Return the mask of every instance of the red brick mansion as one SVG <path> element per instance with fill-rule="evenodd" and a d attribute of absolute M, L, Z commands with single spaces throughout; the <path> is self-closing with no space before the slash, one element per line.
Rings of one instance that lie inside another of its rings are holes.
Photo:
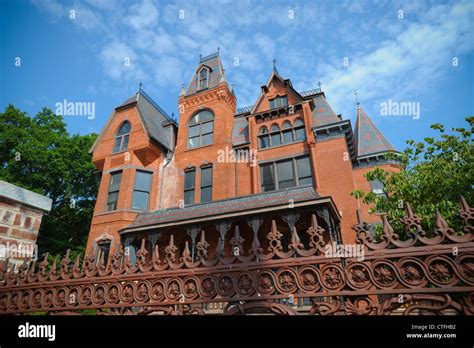
<path fill-rule="evenodd" d="M 247 251 L 255 235 L 262 233 L 260 241 L 266 244 L 264 231 L 268 231 L 272 220 L 276 221 L 284 243 L 288 244 L 292 229 L 303 231 L 309 227 L 311 214 L 316 214 L 319 224 L 327 231 L 326 240 L 341 243 L 354 243 L 355 233 L 351 228 L 356 222 L 356 211 L 360 212 L 365 221 L 376 222 L 378 218 L 368 214 L 368 207 L 349 194 L 356 189 L 384 193 L 379 182 L 368 182 L 363 174 L 377 166 L 390 170 L 400 170 L 399 165 L 384 158 L 386 153 L 396 151 L 359 106 L 354 129 L 349 120 L 335 113 L 321 89 L 302 92 L 294 89 L 291 80 L 283 78 L 275 67 L 260 91 L 260 95 L 252 106 L 237 110 L 234 90 L 227 82 L 219 53 L 201 58 L 189 85 L 182 88 L 178 98 L 179 122 L 175 121 L 141 89 L 114 110 L 91 149 L 94 164 L 102 175 L 86 252 L 108 255 L 122 245 L 134 259 L 143 239 L 150 251 L 158 241 L 161 249 L 172 237 L 175 245 L 182 249 L 187 240 L 194 256 L 198 233 L 205 230 L 210 249 L 230 253 L 230 232 L 238 225 Z M 301 242 L 306 242 L 302 233 Z"/>

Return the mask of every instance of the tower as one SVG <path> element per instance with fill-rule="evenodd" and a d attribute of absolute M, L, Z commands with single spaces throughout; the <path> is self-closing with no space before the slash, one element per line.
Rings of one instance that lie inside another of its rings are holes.
<path fill-rule="evenodd" d="M 204 57 L 200 57 L 198 65 L 187 88 L 182 87 L 178 100 L 179 122 L 177 141 L 172 162 L 166 169 L 166 177 L 174 181 L 166 184 L 167 199 L 163 203 L 163 208 L 169 207 L 184 206 L 228 198 L 235 196 L 234 184 L 235 176 L 232 163 L 219 160 L 219 152 L 232 151 L 232 134 L 236 104 L 236 99 L 232 92 L 229 88 L 218 52 Z"/>

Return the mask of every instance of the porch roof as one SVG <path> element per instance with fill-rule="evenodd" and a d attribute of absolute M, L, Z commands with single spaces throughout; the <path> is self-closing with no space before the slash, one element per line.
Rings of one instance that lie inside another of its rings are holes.
<path fill-rule="evenodd" d="M 282 190 L 250 195 L 198 204 L 181 208 L 173 208 L 144 213 L 138 215 L 134 222 L 120 231 L 121 234 L 135 231 L 139 231 L 161 227 L 180 225 L 198 222 L 223 219 L 238 216 L 251 215 L 286 209 L 288 209 L 289 203 L 293 202 L 294 208 L 315 204 L 329 204 L 331 210 L 338 220 L 340 219 L 339 214 L 331 197 L 322 197 L 310 186 Z"/>

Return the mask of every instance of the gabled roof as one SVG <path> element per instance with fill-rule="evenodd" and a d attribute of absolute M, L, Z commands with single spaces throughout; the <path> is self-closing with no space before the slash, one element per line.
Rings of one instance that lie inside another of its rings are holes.
<path fill-rule="evenodd" d="M 334 123 L 340 122 L 341 120 L 334 111 L 329 104 L 325 97 L 324 93 L 319 93 L 312 97 L 315 106 L 312 112 L 313 122 L 313 127 L 319 127 Z"/>
<path fill-rule="evenodd" d="M 173 141 L 170 127 L 164 127 L 168 124 L 171 124 L 175 127 L 177 127 L 176 122 L 149 96 L 140 87 L 139 91 L 125 101 L 117 107 L 101 131 L 98 137 L 89 151 L 89 152 L 93 152 L 97 145 L 99 144 L 103 134 L 110 124 L 114 117 L 116 112 L 128 107 L 136 107 L 142 124 L 149 137 L 157 142 L 167 150 L 172 150 L 174 144 L 172 144 Z"/>
<path fill-rule="evenodd" d="M 213 88 L 219 85 L 220 82 L 225 81 L 225 77 L 224 72 L 218 51 L 215 53 L 204 57 L 200 57 L 200 61 L 198 66 L 187 88 L 186 95 L 193 94 L 199 92 L 198 85 L 199 73 L 202 67 L 207 67 L 210 71 L 209 77 L 208 86 L 205 90 Z"/>
<path fill-rule="evenodd" d="M 282 83 L 287 86 L 290 91 L 302 102 L 303 98 L 298 91 L 295 90 L 290 79 L 284 79 L 278 72 L 275 66 L 274 66 L 271 74 L 265 85 L 261 86 L 261 92 L 254 105 L 252 106 L 251 113 L 255 113 L 256 110 L 262 100 L 265 96 L 272 81 L 275 79 L 279 80 Z"/>
<path fill-rule="evenodd" d="M 395 151 L 394 147 L 389 142 L 366 114 L 360 105 L 357 111 L 357 116 L 354 134 L 355 135 L 356 149 L 358 157 L 373 154 L 391 151 Z"/>

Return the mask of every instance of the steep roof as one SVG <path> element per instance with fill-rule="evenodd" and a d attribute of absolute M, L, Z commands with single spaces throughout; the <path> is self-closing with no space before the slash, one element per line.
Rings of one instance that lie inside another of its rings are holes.
<path fill-rule="evenodd" d="M 149 137 L 157 142 L 169 151 L 173 149 L 173 141 L 170 127 L 165 127 L 166 124 L 171 124 L 177 128 L 176 122 L 149 96 L 140 87 L 139 91 L 115 108 L 114 112 L 109 119 L 91 148 L 89 152 L 93 152 L 95 148 L 99 143 L 102 135 L 109 125 L 115 115 L 115 112 L 124 108 L 136 106 L 142 123 Z"/>
<path fill-rule="evenodd" d="M 324 93 L 320 93 L 312 97 L 315 106 L 312 113 L 313 121 L 313 126 L 316 127 L 324 126 L 330 124 L 340 122 L 341 120 L 337 115 L 329 104 L 325 97 Z"/>
<path fill-rule="evenodd" d="M 287 87 L 289 91 L 290 91 L 295 95 L 297 99 L 302 101 L 303 99 L 299 92 L 295 90 L 290 79 L 285 79 L 281 76 L 276 68 L 276 66 L 274 65 L 271 73 L 265 85 L 261 86 L 261 90 L 260 94 L 255 103 L 251 108 L 250 112 L 255 113 L 258 107 L 261 102 L 265 97 L 266 93 L 267 93 L 271 83 L 274 79 L 278 80 Z"/>
<path fill-rule="evenodd" d="M 202 67 L 205 66 L 210 69 L 208 85 L 206 89 L 210 89 L 216 87 L 223 79 L 225 82 L 224 72 L 220 58 L 219 51 L 210 55 L 204 57 L 200 57 L 199 64 L 187 88 L 186 95 L 195 94 L 193 93 L 199 92 L 198 88 L 198 75 Z"/>
<path fill-rule="evenodd" d="M 363 156 L 390 151 L 395 151 L 394 147 L 389 142 L 366 114 L 360 105 L 357 111 L 357 116 L 354 134 L 356 143 L 357 155 L 358 157 Z"/>

